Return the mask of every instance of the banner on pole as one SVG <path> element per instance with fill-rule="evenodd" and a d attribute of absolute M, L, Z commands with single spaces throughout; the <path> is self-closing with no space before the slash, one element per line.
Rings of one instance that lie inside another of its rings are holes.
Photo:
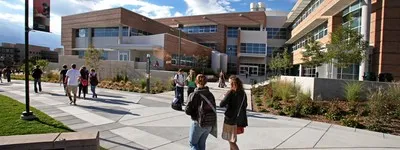
<path fill-rule="evenodd" d="M 33 30 L 48 32 L 50 31 L 50 0 L 34 0 L 33 9 L 33 19 L 34 17 L 33 24 Z"/>

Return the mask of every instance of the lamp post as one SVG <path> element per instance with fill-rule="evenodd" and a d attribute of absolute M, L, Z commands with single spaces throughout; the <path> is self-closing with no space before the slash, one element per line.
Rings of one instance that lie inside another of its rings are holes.
<path fill-rule="evenodd" d="M 29 23 L 29 0 L 25 0 L 25 101 L 26 109 L 23 113 L 22 111 L 21 119 L 28 120 L 32 120 L 36 118 L 36 116 L 30 110 L 29 102 L 30 104 L 29 97 L 29 30 L 30 32 Z"/>
<path fill-rule="evenodd" d="M 147 66 L 146 70 L 147 74 L 147 81 L 146 92 L 149 93 L 150 93 L 150 65 L 151 67 L 150 58 L 150 54 L 148 54 L 146 55 L 147 61 Z"/>
<path fill-rule="evenodd" d="M 178 66 L 180 69 L 181 65 L 181 29 L 183 28 L 183 24 L 177 24 L 178 28 L 179 32 L 178 30 L 179 39 L 178 54 Z"/>

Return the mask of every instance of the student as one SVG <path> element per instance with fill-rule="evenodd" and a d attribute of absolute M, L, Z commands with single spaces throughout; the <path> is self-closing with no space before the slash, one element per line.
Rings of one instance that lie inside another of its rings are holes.
<path fill-rule="evenodd" d="M 225 76 L 222 70 L 221 71 L 219 75 L 219 83 L 218 87 L 223 88 L 227 87 L 226 86 L 225 81 Z"/>
<path fill-rule="evenodd" d="M 79 91 L 78 97 L 82 96 L 81 95 L 81 91 L 83 94 L 83 98 L 86 99 L 86 95 L 88 92 L 88 87 L 89 73 L 86 68 L 87 67 L 82 66 L 80 70 L 81 78 L 80 76 Z"/>
<path fill-rule="evenodd" d="M 174 77 L 174 81 L 176 85 L 175 93 L 175 97 L 178 99 L 178 103 L 181 105 L 185 105 L 183 104 L 184 100 L 184 83 L 185 79 L 183 74 L 183 70 L 181 69 L 179 69 L 177 74 Z"/>
<path fill-rule="evenodd" d="M 89 77 L 91 88 L 92 94 L 92 98 L 97 98 L 97 95 L 95 91 L 96 87 L 97 86 L 99 82 L 98 81 L 97 75 L 94 69 L 91 69 L 91 71 L 89 75 Z"/>
<path fill-rule="evenodd" d="M 186 79 L 187 84 L 188 88 L 187 93 L 188 96 L 195 90 L 196 86 L 195 79 L 196 81 L 196 74 L 194 70 L 192 69 L 191 68 L 188 76 Z"/>
<path fill-rule="evenodd" d="M 70 100 L 70 104 L 72 104 L 76 105 L 76 99 L 77 89 L 79 82 L 80 77 L 81 75 L 79 71 L 79 70 L 76 69 L 76 64 L 72 64 L 71 67 L 71 69 L 67 71 L 66 75 L 67 91 L 68 96 Z M 72 101 L 71 94 L 71 90 L 74 96 L 73 100 Z"/>
<path fill-rule="evenodd" d="M 41 77 L 43 73 L 42 70 L 41 70 L 39 65 L 37 65 L 35 69 L 33 71 L 32 76 L 34 79 L 34 89 L 35 93 L 38 93 L 37 86 L 38 84 L 39 88 L 39 92 L 43 91 L 42 90 L 41 85 Z"/>
<path fill-rule="evenodd" d="M 3 68 L 3 73 L 7 80 L 7 82 L 11 82 L 11 68 L 12 67 L 8 66 L 4 69 Z"/>
<path fill-rule="evenodd" d="M 231 88 L 220 103 L 220 107 L 227 107 L 225 114 L 223 129 L 222 138 L 228 141 L 230 145 L 230 149 L 233 150 L 237 150 L 239 149 L 236 143 L 237 141 L 237 134 L 241 134 L 244 132 L 244 128 L 248 126 L 247 116 L 246 112 L 247 104 L 247 99 L 246 94 L 243 88 L 243 85 L 241 81 L 238 77 L 234 76 L 233 76 L 229 78 L 230 82 Z"/>
<path fill-rule="evenodd" d="M 68 72 L 67 65 L 64 64 L 63 66 L 63 70 L 60 71 L 60 75 L 59 78 L 60 86 L 62 82 L 64 90 L 65 92 L 66 97 L 67 95 L 67 86 L 66 79 L 65 81 L 67 70 Z"/>
<path fill-rule="evenodd" d="M 188 104 L 186 107 L 185 112 L 186 114 L 191 116 L 192 122 L 189 135 L 189 143 L 192 150 L 206 150 L 206 142 L 207 138 L 211 131 L 216 131 L 217 126 L 216 123 L 217 122 L 216 105 L 214 95 L 210 92 L 208 87 L 206 86 L 207 80 L 203 74 L 199 74 L 196 78 L 197 87 L 194 92 L 190 94 Z M 217 134 L 216 132 L 211 132 L 215 137 Z"/>

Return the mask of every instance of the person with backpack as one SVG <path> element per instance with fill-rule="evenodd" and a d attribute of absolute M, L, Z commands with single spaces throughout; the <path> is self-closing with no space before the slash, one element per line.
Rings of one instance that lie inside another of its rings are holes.
<path fill-rule="evenodd" d="M 177 103 L 181 105 L 185 105 L 183 104 L 184 100 L 184 85 L 185 79 L 183 74 L 183 70 L 181 69 L 179 69 L 177 74 L 174 77 L 174 81 L 176 85 L 175 92 L 175 97 L 176 97 L 178 101 Z"/>
<path fill-rule="evenodd" d="M 206 150 L 206 141 L 209 134 L 211 134 L 217 138 L 216 128 L 217 130 L 217 121 L 216 104 L 214 95 L 210 92 L 208 87 L 206 86 L 207 80 L 203 74 L 199 74 L 196 78 L 197 87 L 194 92 L 189 95 L 189 99 L 185 111 L 187 115 L 191 116 L 192 122 L 190 129 L 189 138 L 189 143 L 192 150 Z"/>
<path fill-rule="evenodd" d="M 63 84 L 64 92 L 65 90 L 65 94 L 67 97 L 67 86 L 66 79 L 65 81 L 67 70 L 68 72 L 67 65 L 64 64 L 63 66 L 63 70 L 60 71 L 60 74 L 59 79 L 60 85 Z"/>
<path fill-rule="evenodd" d="M 96 87 L 98 84 L 99 83 L 96 72 L 95 73 L 95 69 L 92 68 L 90 73 L 89 76 L 90 83 L 91 87 L 92 94 L 92 98 L 97 98 L 97 95 L 95 91 Z"/>
<path fill-rule="evenodd" d="M 239 78 L 235 76 L 232 76 L 229 78 L 231 87 L 230 92 L 229 90 L 220 104 L 220 107 L 226 107 L 224 122 L 222 136 L 223 139 L 228 141 L 230 145 L 230 149 L 233 150 L 239 150 L 239 149 L 236 143 L 237 141 L 237 135 L 240 134 L 244 133 L 244 128 L 248 126 L 247 114 L 246 113 L 247 103 L 247 99 L 246 94 L 243 88 L 243 84 Z"/>
<path fill-rule="evenodd" d="M 34 89 L 35 93 L 38 93 L 37 84 L 39 87 L 39 92 L 43 91 L 42 90 L 41 85 L 41 77 L 43 73 L 42 70 L 41 70 L 39 65 L 37 65 L 35 69 L 33 71 L 32 76 L 34 79 Z"/>
<path fill-rule="evenodd" d="M 2 78 L 2 73 L 3 75 L 2 69 L 0 69 L 0 79 L 1 83 L 3 83 Z"/>
<path fill-rule="evenodd" d="M 88 92 L 88 87 L 89 73 L 86 68 L 85 66 L 82 66 L 79 72 L 80 72 L 81 75 L 79 80 L 80 82 L 78 88 L 79 86 L 79 92 L 78 96 L 80 99 L 81 93 L 82 91 L 83 95 L 83 99 L 86 99 L 86 95 Z"/>
<path fill-rule="evenodd" d="M 188 77 L 187 76 L 186 81 L 188 88 L 187 93 L 188 97 L 193 91 L 194 93 L 195 87 L 196 89 L 196 84 L 195 82 L 196 78 L 195 71 L 192 69 L 190 69 Z"/>

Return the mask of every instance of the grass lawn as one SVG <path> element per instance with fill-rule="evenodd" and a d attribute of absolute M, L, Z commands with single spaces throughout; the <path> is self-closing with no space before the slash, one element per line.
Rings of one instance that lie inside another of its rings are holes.
<path fill-rule="evenodd" d="M 42 112 L 36 109 L 31 107 L 30 110 L 34 112 L 35 116 L 39 119 L 31 121 L 27 121 L 20 119 L 20 115 L 25 109 L 25 105 L 13 99 L 6 96 L 0 94 L 0 136 L 18 135 L 31 134 L 54 133 L 65 132 L 74 132 L 71 129 Z"/>

